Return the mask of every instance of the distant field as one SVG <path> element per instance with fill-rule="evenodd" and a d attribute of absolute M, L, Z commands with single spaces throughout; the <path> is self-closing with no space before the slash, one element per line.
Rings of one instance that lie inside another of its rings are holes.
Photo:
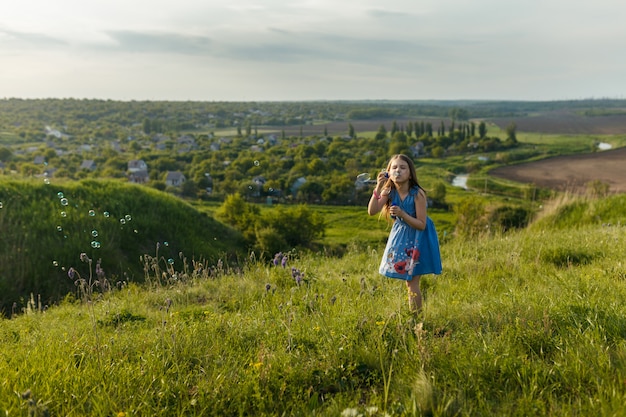
<path fill-rule="evenodd" d="M 489 120 L 503 129 L 512 122 L 515 122 L 519 131 L 532 132 L 539 132 L 549 134 L 584 134 L 613 135 L 626 133 L 626 115 L 622 114 L 617 114 L 594 116 L 582 116 L 572 111 L 555 111 L 553 112 L 547 112 L 540 115 L 532 115 L 525 117 L 495 118 Z"/>
<path fill-rule="evenodd" d="M 574 192 L 585 191 L 587 182 L 598 180 L 610 185 L 610 191 L 617 193 L 626 193 L 626 146 L 615 150 L 584 154 L 560 156 L 523 164 L 499 167 L 489 172 L 490 175 L 519 182 L 536 184 L 541 187 L 549 188 L 561 191 L 570 191 Z"/>
<path fill-rule="evenodd" d="M 488 118 L 484 120 L 503 130 L 513 121 L 517 126 L 518 132 L 553 134 L 592 135 L 615 135 L 626 134 L 626 114 L 614 114 L 591 116 L 581 115 L 572 111 L 554 111 L 537 115 L 519 116 L 503 118 Z M 284 130 L 286 135 L 299 135 L 301 128 L 303 136 L 322 135 L 325 128 L 330 135 L 334 136 L 348 133 L 348 123 L 352 124 L 357 134 L 362 134 L 366 132 L 376 132 L 382 123 L 389 131 L 394 120 L 400 126 L 406 126 L 409 122 L 422 121 L 426 123 L 430 122 L 436 131 L 442 120 L 448 128 L 451 119 L 445 118 L 398 118 L 396 119 L 388 119 L 366 120 L 320 122 L 313 125 L 302 125 L 267 127 L 263 127 L 263 132 L 280 132 Z M 490 130 L 489 134 L 497 134 Z"/>
<path fill-rule="evenodd" d="M 334 136 L 340 136 L 348 133 L 349 124 L 352 124 L 357 135 L 362 136 L 367 132 L 376 132 L 382 124 L 389 132 L 394 121 L 400 126 L 405 126 L 410 122 L 420 121 L 431 122 L 435 131 L 442 120 L 447 124 L 447 120 L 439 118 L 423 119 L 415 119 L 400 118 L 396 119 L 359 120 L 351 121 L 330 121 L 326 123 L 320 122 L 313 125 L 274 126 L 276 127 L 263 126 L 262 132 L 270 132 L 279 133 L 284 131 L 287 136 L 300 135 L 301 128 L 303 136 L 323 135 L 325 128 L 329 135 Z"/>

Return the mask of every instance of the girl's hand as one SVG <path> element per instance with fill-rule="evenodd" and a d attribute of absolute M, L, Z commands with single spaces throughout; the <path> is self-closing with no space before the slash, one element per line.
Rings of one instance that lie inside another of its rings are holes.
<path fill-rule="evenodd" d="M 377 188 L 383 185 L 384 185 L 388 178 L 388 176 L 387 172 L 383 171 L 379 173 L 377 177 Z"/>
<path fill-rule="evenodd" d="M 399 206 L 395 205 L 391 205 L 389 209 L 389 213 L 392 218 L 396 218 L 398 217 L 402 218 L 404 212 L 403 211 Z"/>

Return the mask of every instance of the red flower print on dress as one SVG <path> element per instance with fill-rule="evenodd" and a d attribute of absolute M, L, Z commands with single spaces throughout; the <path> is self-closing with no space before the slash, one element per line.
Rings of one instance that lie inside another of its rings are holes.
<path fill-rule="evenodd" d="M 417 261 L 419 259 L 420 253 L 418 249 L 416 248 L 412 248 L 410 249 L 406 249 L 405 251 L 406 255 L 410 257 L 413 261 Z"/>
<path fill-rule="evenodd" d="M 394 266 L 395 271 L 400 274 L 405 274 L 406 272 L 406 261 L 402 261 L 395 263 Z"/>

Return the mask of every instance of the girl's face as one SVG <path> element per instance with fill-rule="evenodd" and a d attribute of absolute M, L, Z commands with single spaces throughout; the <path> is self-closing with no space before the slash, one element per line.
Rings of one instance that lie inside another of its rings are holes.
<path fill-rule="evenodd" d="M 390 161 L 388 169 L 390 179 L 392 179 L 395 183 L 407 181 L 409 180 L 411 175 L 410 170 L 409 164 L 401 158 L 396 158 Z"/>

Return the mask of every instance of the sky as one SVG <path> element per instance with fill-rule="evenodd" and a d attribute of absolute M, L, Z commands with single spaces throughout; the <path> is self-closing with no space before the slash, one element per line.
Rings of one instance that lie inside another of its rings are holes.
<path fill-rule="evenodd" d="M 571 100 L 593 98 L 624 98 L 626 94 L 626 23 L 626 0 L 266 0 L 9 0 L 0 2 L 0 98 L 72 98 L 124 100 L 229 101 L 378 100 Z"/>

